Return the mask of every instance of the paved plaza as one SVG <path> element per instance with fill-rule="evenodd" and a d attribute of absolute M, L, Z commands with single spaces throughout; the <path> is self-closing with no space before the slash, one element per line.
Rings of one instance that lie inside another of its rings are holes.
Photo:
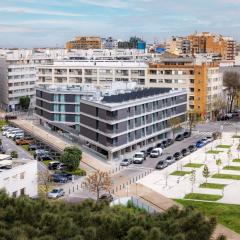
<path fill-rule="evenodd" d="M 219 178 L 213 178 L 212 176 L 219 173 L 221 174 L 240 175 L 240 170 L 224 170 L 223 168 L 227 166 L 233 166 L 240 167 L 240 162 L 232 161 L 235 159 L 239 159 L 239 152 L 237 149 L 239 142 L 239 138 L 231 138 L 236 133 L 223 133 L 222 139 L 216 140 L 202 148 L 178 161 L 161 171 L 154 171 L 149 175 L 137 182 L 167 197 L 175 199 L 180 198 L 184 198 L 186 194 L 195 193 L 221 195 L 223 197 L 216 202 L 227 203 L 240 204 L 240 178 L 238 180 Z M 222 189 L 203 188 L 199 186 L 206 182 L 206 180 L 203 176 L 203 169 L 205 164 L 207 165 L 211 176 L 207 177 L 207 183 L 214 183 L 227 185 Z M 174 171 L 186 171 L 187 173 L 183 176 L 171 175 Z M 188 163 L 203 164 L 199 167 L 185 167 Z M 216 166 L 216 160 L 220 158 L 222 162 L 221 166 Z M 195 169 L 195 181 L 193 181 L 191 171 Z M 218 153 L 206 153 L 212 150 L 220 151 Z M 224 145 L 229 148 L 219 148 L 218 145 Z"/>

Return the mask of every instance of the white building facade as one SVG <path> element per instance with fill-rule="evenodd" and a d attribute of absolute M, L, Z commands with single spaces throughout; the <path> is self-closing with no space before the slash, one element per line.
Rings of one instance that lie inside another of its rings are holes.
<path fill-rule="evenodd" d="M 18 197 L 21 195 L 26 195 L 30 197 L 33 197 L 38 195 L 37 171 L 37 161 L 33 160 L 2 160 L 4 161 L 0 161 L 0 166 L 2 166 L 0 170 L 0 189 L 4 189 L 7 193 L 9 196 Z M 2 163 L 5 161 L 12 161 L 12 168 L 8 169 L 4 169 Z"/>

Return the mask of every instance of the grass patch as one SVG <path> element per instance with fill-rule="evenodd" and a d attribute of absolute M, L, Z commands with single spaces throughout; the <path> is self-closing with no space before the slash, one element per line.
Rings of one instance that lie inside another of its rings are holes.
<path fill-rule="evenodd" d="M 2 119 L 0 121 L 0 131 L 2 131 L 2 127 L 6 125 L 7 125 L 7 124 L 6 120 Z"/>
<path fill-rule="evenodd" d="M 54 160 L 43 160 L 45 161 L 41 161 L 48 167 L 48 164 Z"/>
<path fill-rule="evenodd" d="M 212 183 L 204 183 L 202 184 L 198 187 L 203 188 L 218 189 L 225 189 L 223 188 L 227 185 L 224 184 Z"/>
<path fill-rule="evenodd" d="M 177 202 L 185 206 L 185 207 L 189 206 L 193 207 L 197 209 L 204 214 L 209 217 L 216 217 L 218 222 L 238 233 L 240 233 L 240 205 L 226 204 L 210 202 L 188 201 L 181 199 L 176 200 L 176 203 Z"/>
<path fill-rule="evenodd" d="M 211 177 L 214 178 L 229 179 L 236 180 L 240 180 L 240 175 L 226 174 L 215 174 Z"/>
<path fill-rule="evenodd" d="M 222 198 L 222 196 L 220 195 L 207 194 L 193 193 L 188 193 L 190 194 L 186 194 L 184 198 L 185 199 L 203 200 L 206 201 L 216 201 Z"/>
<path fill-rule="evenodd" d="M 240 171 L 240 166 L 226 166 L 222 169 L 227 170 L 229 170 Z"/>
<path fill-rule="evenodd" d="M 240 138 L 240 135 L 233 135 L 232 138 Z"/>
<path fill-rule="evenodd" d="M 240 164 L 240 159 L 234 159 L 233 162 L 239 162 Z"/>
<path fill-rule="evenodd" d="M 67 173 L 78 176 L 85 176 L 86 175 L 86 171 L 82 169 L 78 169 L 74 171 L 64 171 Z"/>
<path fill-rule="evenodd" d="M 35 151 L 29 151 L 28 149 L 29 145 L 21 145 L 22 147 L 23 148 L 32 155 L 34 155 Z"/>
<path fill-rule="evenodd" d="M 175 171 L 170 174 L 171 175 L 180 176 L 184 176 L 184 175 L 192 173 L 189 171 Z"/>
<path fill-rule="evenodd" d="M 218 154 L 224 151 L 214 150 L 210 150 L 206 152 L 209 154 Z"/>
<path fill-rule="evenodd" d="M 183 166 L 184 167 L 188 167 L 195 168 L 199 168 L 203 166 L 204 164 L 193 163 L 189 163 Z"/>
<path fill-rule="evenodd" d="M 226 145 L 220 144 L 222 145 L 218 145 L 217 148 L 223 148 L 227 149 L 231 148 L 231 145 Z"/>

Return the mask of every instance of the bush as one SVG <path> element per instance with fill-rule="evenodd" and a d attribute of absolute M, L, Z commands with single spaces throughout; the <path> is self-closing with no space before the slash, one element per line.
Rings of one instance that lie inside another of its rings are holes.
<path fill-rule="evenodd" d="M 16 151 L 12 151 L 10 154 L 11 157 L 14 158 L 18 158 L 18 153 Z"/>
<path fill-rule="evenodd" d="M 79 167 L 80 162 L 82 157 L 82 153 L 81 150 L 76 147 L 68 147 L 64 149 L 64 152 L 60 159 L 60 161 L 68 166 L 68 168 L 70 171 L 74 171 L 78 169 Z"/>

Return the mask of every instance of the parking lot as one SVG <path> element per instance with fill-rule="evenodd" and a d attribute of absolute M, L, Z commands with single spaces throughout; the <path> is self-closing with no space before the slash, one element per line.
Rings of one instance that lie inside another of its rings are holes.
<path fill-rule="evenodd" d="M 159 157 L 155 158 L 151 158 L 148 156 L 145 161 L 141 164 L 133 164 L 128 167 L 135 168 L 148 168 L 155 169 L 155 168 L 157 164 L 160 160 L 164 160 L 167 156 L 171 155 L 171 156 L 176 152 L 180 151 L 184 148 L 186 148 L 190 145 L 195 145 L 197 141 L 205 137 L 211 135 L 208 133 L 193 133 L 192 136 L 181 141 L 176 141 L 171 145 L 164 149 L 163 150 L 163 154 Z M 140 151 L 143 150 L 147 150 L 145 149 L 140 149 Z"/>

